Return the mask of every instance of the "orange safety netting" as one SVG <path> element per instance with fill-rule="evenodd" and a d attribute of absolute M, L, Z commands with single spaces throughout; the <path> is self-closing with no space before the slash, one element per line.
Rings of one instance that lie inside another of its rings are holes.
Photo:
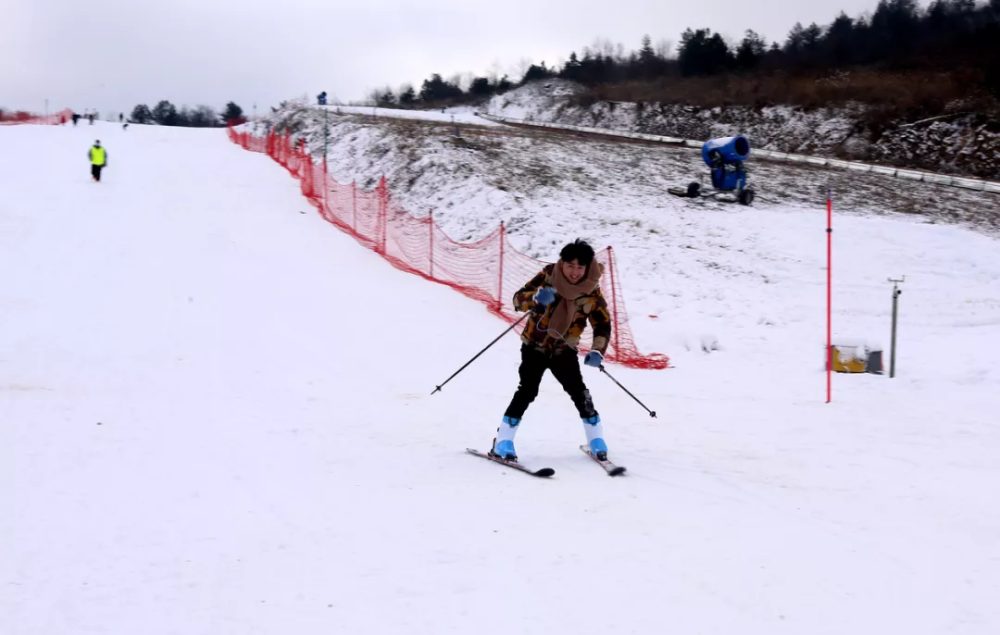
<path fill-rule="evenodd" d="M 0 125 L 32 124 L 41 125 L 59 125 L 71 121 L 73 112 L 69 109 L 65 109 L 56 113 L 49 115 L 38 115 L 23 111 L 0 111 Z"/>
<path fill-rule="evenodd" d="M 399 269 L 451 287 L 472 298 L 484 303 L 490 311 L 509 322 L 518 319 L 512 305 L 512 296 L 546 264 L 518 251 L 510 244 L 503 225 L 486 237 L 472 243 L 460 243 L 453 240 L 434 222 L 433 215 L 416 217 L 394 202 L 383 177 L 375 189 L 368 191 L 356 188 L 356 184 L 341 184 L 328 176 L 325 161 L 315 162 L 302 145 L 296 146 L 289 135 L 270 134 L 261 138 L 229 127 L 228 133 L 231 140 L 245 149 L 266 154 L 283 166 L 301 182 L 302 192 L 324 218 L 382 256 Z M 597 260 L 604 264 L 605 270 L 601 285 L 607 300 L 612 321 L 612 334 L 605 359 L 635 368 L 659 369 L 668 367 L 669 358 L 661 354 L 642 355 L 637 349 L 629 325 L 612 249 L 608 247 L 597 254 Z M 581 349 L 589 350 L 589 334 L 581 343 Z"/>

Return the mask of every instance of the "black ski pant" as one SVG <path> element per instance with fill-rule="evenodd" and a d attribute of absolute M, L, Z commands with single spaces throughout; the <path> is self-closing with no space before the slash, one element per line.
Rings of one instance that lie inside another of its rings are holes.
<path fill-rule="evenodd" d="M 100 181 L 101 173 L 104 166 L 102 165 L 92 165 L 92 176 L 96 181 Z"/>
<path fill-rule="evenodd" d="M 546 370 L 550 370 L 571 398 L 578 411 L 581 418 L 590 418 L 598 415 L 594 407 L 591 396 L 583 381 L 578 357 L 573 351 L 565 348 L 554 354 L 548 353 L 530 345 L 522 345 L 521 352 L 522 361 L 519 370 L 519 385 L 504 415 L 519 420 L 537 395 L 541 380 Z"/>

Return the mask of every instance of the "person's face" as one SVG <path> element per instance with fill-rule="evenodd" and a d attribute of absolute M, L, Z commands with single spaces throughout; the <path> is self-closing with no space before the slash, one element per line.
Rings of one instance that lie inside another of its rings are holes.
<path fill-rule="evenodd" d="M 579 264 L 578 260 L 575 259 L 568 262 L 564 262 L 562 266 L 564 275 L 568 281 L 574 284 L 578 283 L 584 276 L 586 272 L 586 267 Z"/>

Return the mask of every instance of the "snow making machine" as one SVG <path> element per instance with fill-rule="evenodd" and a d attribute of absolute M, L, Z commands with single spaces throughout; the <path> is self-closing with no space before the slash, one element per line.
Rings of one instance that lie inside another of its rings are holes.
<path fill-rule="evenodd" d="M 712 190 L 706 192 L 699 182 L 692 182 L 685 188 L 670 188 L 669 192 L 674 195 L 691 198 L 725 196 L 719 199 L 729 202 L 738 202 L 744 205 L 750 205 L 755 197 L 754 190 L 747 186 L 747 174 L 744 164 L 750 156 L 750 142 L 743 136 L 737 136 L 709 140 L 702 146 L 702 158 L 711 171 Z"/>

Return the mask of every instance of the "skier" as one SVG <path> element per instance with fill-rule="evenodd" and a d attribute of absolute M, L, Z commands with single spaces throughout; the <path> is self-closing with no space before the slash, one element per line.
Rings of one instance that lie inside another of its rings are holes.
<path fill-rule="evenodd" d="M 95 182 L 99 182 L 102 169 L 107 166 L 108 153 L 105 148 L 101 145 L 99 140 L 96 140 L 94 144 L 89 151 L 89 158 L 91 162 L 92 170 L 92 177 Z"/>
<path fill-rule="evenodd" d="M 582 420 L 591 452 L 600 460 L 606 460 L 608 451 L 599 414 L 594 407 L 591 396 L 583 381 L 576 348 L 588 321 L 593 329 L 593 345 L 583 362 L 589 366 L 600 369 L 611 333 L 611 321 L 606 301 L 598 287 L 604 266 L 594 261 L 594 249 L 587 243 L 579 239 L 563 247 L 557 264 L 547 266 L 515 294 L 513 300 L 516 312 L 533 311 L 522 333 L 521 362 L 519 370 L 519 384 L 499 427 L 490 454 L 508 460 L 517 460 L 513 440 L 525 411 L 536 396 L 545 370 L 549 369 L 571 398 Z"/>

